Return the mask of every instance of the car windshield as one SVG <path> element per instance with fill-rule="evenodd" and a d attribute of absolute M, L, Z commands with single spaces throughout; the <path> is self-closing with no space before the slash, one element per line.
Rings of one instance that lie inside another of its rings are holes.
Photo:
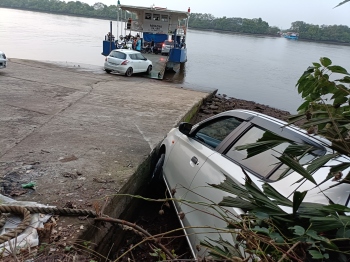
<path fill-rule="evenodd" d="M 172 41 L 165 41 L 164 44 L 167 45 L 174 45 L 174 42 Z"/>

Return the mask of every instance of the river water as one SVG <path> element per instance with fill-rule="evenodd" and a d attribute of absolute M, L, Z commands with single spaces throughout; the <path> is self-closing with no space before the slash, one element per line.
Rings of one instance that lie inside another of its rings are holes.
<path fill-rule="evenodd" d="M 295 87 L 296 82 L 306 68 L 323 56 L 329 57 L 335 64 L 340 65 L 350 70 L 350 46 L 332 45 L 320 43 L 297 41 L 292 41 L 282 38 L 263 37 L 190 30 L 187 37 L 188 61 L 182 74 L 175 74 L 173 82 L 180 86 L 200 90 L 206 90 L 219 89 L 218 93 L 242 99 L 250 100 L 295 113 L 301 99 Z M 109 21 L 105 20 L 58 15 L 0 8 L 0 50 L 4 51 L 9 58 L 18 58 L 79 64 L 83 67 L 88 65 L 102 67 L 105 59 L 101 54 L 104 35 L 109 31 Z M 116 31 L 117 23 L 114 22 L 114 34 L 118 35 Z"/>

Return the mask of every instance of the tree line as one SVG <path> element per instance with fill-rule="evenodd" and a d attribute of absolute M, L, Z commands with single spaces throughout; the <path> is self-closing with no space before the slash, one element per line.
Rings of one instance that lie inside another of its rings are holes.
<path fill-rule="evenodd" d="M 272 27 L 265 21 L 260 18 L 251 19 L 243 18 L 228 18 L 225 16 L 221 18 L 217 18 L 210 14 L 204 13 L 206 14 L 198 13 L 191 13 L 189 21 L 189 27 L 199 29 L 220 30 L 241 33 L 258 34 L 277 35 L 280 30 L 278 27 L 272 26 Z"/>
<path fill-rule="evenodd" d="M 116 5 L 112 5 L 108 6 L 100 2 L 98 2 L 93 5 L 86 4 L 79 1 L 71 1 L 67 2 L 58 0 L 0 0 L 0 7 L 12 8 L 26 10 L 45 12 L 71 15 L 89 17 L 100 18 L 104 19 L 117 20 L 118 14 L 120 19 L 127 19 L 130 17 L 135 19 L 135 15 L 129 12 L 123 10 L 119 10 L 119 13 Z"/>
<path fill-rule="evenodd" d="M 302 39 L 317 41 L 328 41 L 344 43 L 350 43 L 350 27 L 343 25 L 320 25 L 322 26 L 317 25 L 309 24 L 302 21 L 297 21 L 292 23 L 290 31 L 299 32 L 299 38 Z"/>
<path fill-rule="evenodd" d="M 120 19 L 126 19 L 130 17 L 136 19 L 135 15 L 123 10 L 118 10 L 117 5 L 112 5 L 108 6 L 100 2 L 91 5 L 77 1 L 71 1 L 67 2 L 58 0 L 0 0 L 0 7 L 12 8 L 54 13 L 90 17 L 113 20 L 117 20 L 118 15 Z M 219 30 L 239 33 L 273 35 L 277 36 L 281 30 L 275 26 L 271 26 L 265 21 L 260 18 L 249 19 L 233 17 L 229 18 L 225 16 L 218 18 L 206 13 L 190 13 L 189 27 L 196 29 L 211 30 Z M 299 39 L 318 41 L 325 41 L 345 43 L 350 43 L 350 27 L 343 25 L 315 25 L 306 23 L 302 21 L 297 21 L 292 23 L 290 29 L 284 31 L 292 31 L 299 34 Z"/>
<path fill-rule="evenodd" d="M 189 26 L 193 28 L 201 29 L 220 30 L 241 33 L 272 35 L 277 35 L 281 30 L 275 26 L 271 26 L 260 18 L 249 19 L 236 17 L 230 18 L 225 17 L 217 18 L 210 14 L 194 13 L 190 14 Z M 291 31 L 299 34 L 299 39 L 318 41 L 327 41 L 345 43 L 350 43 L 350 27 L 343 25 L 315 25 L 306 23 L 302 21 L 297 21 L 292 23 L 290 28 L 283 31 Z"/>

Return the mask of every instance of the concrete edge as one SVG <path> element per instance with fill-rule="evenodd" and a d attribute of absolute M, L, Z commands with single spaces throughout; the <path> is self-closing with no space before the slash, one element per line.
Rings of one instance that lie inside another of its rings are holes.
<path fill-rule="evenodd" d="M 110 200 L 106 205 L 103 214 L 117 219 L 119 217 L 124 213 L 132 213 L 137 205 L 137 201 L 130 196 L 126 196 L 121 194 L 138 195 L 142 194 L 143 186 L 148 185 L 147 180 L 154 167 L 157 157 L 161 141 L 156 148 L 152 150 L 146 159 L 140 164 L 135 172 L 117 194 L 109 196 Z M 117 230 L 118 234 L 114 229 L 114 225 L 108 224 L 103 225 L 99 222 L 89 226 L 87 228 L 77 239 L 88 241 L 97 245 L 96 250 L 99 254 L 106 255 L 110 252 L 111 241 L 113 241 L 115 247 L 117 247 L 123 238 L 123 230 Z M 185 113 L 175 126 L 182 122 L 189 122 L 198 112 L 202 104 L 207 100 L 211 98 L 216 94 L 217 90 L 215 90 L 207 95 L 207 96 L 193 106 L 189 111 Z M 126 219 L 124 215 L 124 219 Z"/>

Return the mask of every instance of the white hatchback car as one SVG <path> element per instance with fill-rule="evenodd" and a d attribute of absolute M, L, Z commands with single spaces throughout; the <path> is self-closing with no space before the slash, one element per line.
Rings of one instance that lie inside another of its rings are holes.
<path fill-rule="evenodd" d="M 329 153 L 328 141 L 320 137 L 308 135 L 304 130 L 291 126 L 286 126 L 287 123 L 269 116 L 246 110 L 233 110 L 216 115 L 193 126 L 188 123 L 183 123 L 177 128 L 172 129 L 162 143 L 160 149 L 157 163 L 153 173 L 153 178 L 163 176 L 169 192 L 174 193 L 175 199 L 186 199 L 189 203 L 183 201 L 175 202 L 176 211 L 183 214 L 181 221 L 194 256 L 204 254 L 197 249 L 201 241 L 211 239 L 219 239 L 220 235 L 228 241 L 233 242 L 232 235 L 216 233 L 202 226 L 208 226 L 212 228 L 225 228 L 228 224 L 214 215 L 209 215 L 214 212 L 210 207 L 195 203 L 219 203 L 228 193 L 209 186 L 209 184 L 219 184 L 225 180 L 225 175 L 241 184 L 245 182 L 245 175 L 242 171 L 242 167 L 253 182 L 262 189 L 263 182 L 267 183 L 287 198 L 291 199 L 294 191 L 308 191 L 304 201 L 323 204 L 328 204 L 330 200 L 337 204 L 349 206 L 350 183 L 324 190 L 338 182 L 330 180 L 317 187 L 309 181 L 305 181 L 301 175 L 291 170 L 288 175 L 278 180 L 287 167 L 276 158 L 292 143 L 312 145 L 315 150 L 304 155 L 300 161 L 305 163 Z M 264 136 L 272 134 L 288 139 L 289 143 L 285 142 L 253 157 L 247 158 L 247 150 L 237 151 L 236 146 L 255 143 Z M 327 167 L 320 168 L 314 178 L 318 184 L 328 176 L 331 165 L 338 164 L 341 158 L 328 162 Z M 238 216 L 245 212 L 239 208 L 229 208 L 230 212 Z M 345 162 L 350 162 L 350 158 L 345 156 L 341 160 Z M 350 168 L 346 169 L 343 174 L 349 172 Z"/>
<path fill-rule="evenodd" d="M 6 56 L 4 52 L 0 51 L 0 69 L 8 67 L 7 66 L 8 58 L 7 60 Z"/>
<path fill-rule="evenodd" d="M 111 73 L 112 71 L 116 72 L 120 74 L 125 74 L 126 76 L 130 76 L 134 73 L 145 73 L 149 74 L 152 70 L 152 62 L 143 56 L 140 52 L 132 50 L 124 49 L 116 49 L 111 51 L 109 55 L 105 58 L 104 69 L 107 73 Z"/>
<path fill-rule="evenodd" d="M 172 40 L 166 40 L 162 45 L 161 55 L 169 55 L 171 49 L 174 48 L 174 41 Z"/>

